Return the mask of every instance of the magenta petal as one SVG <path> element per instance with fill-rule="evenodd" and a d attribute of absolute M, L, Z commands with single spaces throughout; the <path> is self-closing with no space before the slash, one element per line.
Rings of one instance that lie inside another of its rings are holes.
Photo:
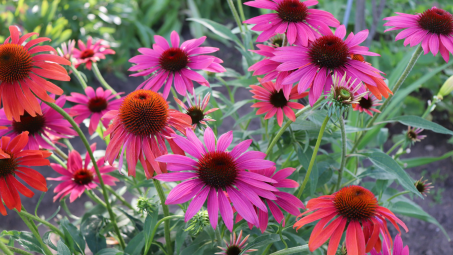
<path fill-rule="evenodd" d="M 249 147 L 253 141 L 254 140 L 251 139 L 243 141 L 234 147 L 230 153 L 230 154 L 233 158 L 237 158 L 238 157 L 249 148 Z"/>
<path fill-rule="evenodd" d="M 229 186 L 226 188 L 229 196 L 236 210 L 246 221 L 258 226 L 259 224 L 259 220 L 258 222 L 257 216 L 251 205 L 249 200 L 247 199 L 244 200 L 242 197 L 242 194 L 237 191 L 237 190 Z"/>
<path fill-rule="evenodd" d="M 219 203 L 216 190 L 215 188 L 211 188 L 208 198 L 207 207 L 209 218 L 211 225 L 215 230 L 218 222 L 218 219 Z"/>
<path fill-rule="evenodd" d="M 189 206 L 185 214 L 185 222 L 186 222 L 192 218 L 201 208 L 206 200 L 208 195 L 211 188 L 207 186 L 195 196 L 195 198 L 191 201 Z"/>
<path fill-rule="evenodd" d="M 214 152 L 216 149 L 216 144 L 215 146 L 216 139 L 214 133 L 210 127 L 207 127 L 204 134 L 204 141 L 208 151 L 210 152 Z"/>
<path fill-rule="evenodd" d="M 166 154 L 168 155 L 163 155 L 156 158 L 156 161 L 164 163 L 173 163 L 186 165 L 193 166 L 197 166 L 198 163 L 194 160 L 188 157 L 180 155 L 176 155 Z"/>
<path fill-rule="evenodd" d="M 219 190 L 218 195 L 219 201 L 219 205 L 220 213 L 225 224 L 229 231 L 232 232 L 233 230 L 233 211 L 229 201 L 223 191 Z"/>
<path fill-rule="evenodd" d="M 217 151 L 225 151 L 231 143 L 233 139 L 233 132 L 231 131 L 228 132 L 220 136 L 217 143 Z"/>
<path fill-rule="evenodd" d="M 236 165 L 240 169 L 256 170 L 259 170 L 271 167 L 275 165 L 275 163 L 271 161 L 267 160 L 257 159 L 252 159 L 254 160 L 249 160 Z"/>
<path fill-rule="evenodd" d="M 180 181 L 184 180 L 198 176 L 198 174 L 197 173 L 189 172 L 182 172 L 178 173 L 163 173 L 155 176 L 154 178 L 162 181 L 169 182 Z"/>

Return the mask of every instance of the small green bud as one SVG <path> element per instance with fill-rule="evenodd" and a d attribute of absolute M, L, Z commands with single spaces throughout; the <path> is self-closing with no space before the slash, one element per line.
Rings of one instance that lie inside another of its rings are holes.
<path fill-rule="evenodd" d="M 206 226 L 210 225 L 210 223 L 208 213 L 207 211 L 202 209 L 191 219 L 189 220 L 189 224 L 186 230 L 184 231 L 188 231 L 191 235 L 195 236 L 199 234 Z"/>
<path fill-rule="evenodd" d="M 444 99 L 442 98 L 450 94 L 453 90 L 453 76 L 449 77 L 442 86 L 437 96 L 440 99 Z"/>
<path fill-rule="evenodd" d="M 153 212 L 156 208 L 157 207 L 153 204 L 151 199 L 149 198 L 144 197 L 140 197 L 137 202 L 137 208 L 139 209 L 139 213 L 140 213 L 143 215 L 145 213 L 149 214 Z"/>

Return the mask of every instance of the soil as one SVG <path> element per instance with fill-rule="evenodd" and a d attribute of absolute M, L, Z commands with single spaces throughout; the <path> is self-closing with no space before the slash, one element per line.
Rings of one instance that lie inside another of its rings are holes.
<path fill-rule="evenodd" d="M 429 164 L 422 167 L 407 169 L 408 173 L 415 179 L 420 179 L 422 171 L 426 170 L 425 178 L 431 179 L 438 176 L 433 183 L 435 187 L 425 200 L 416 197 L 415 202 L 441 223 L 451 237 L 453 237 L 453 165 L 452 158 Z M 409 229 L 408 233 L 402 234 L 404 244 L 409 246 L 412 255 L 426 255 L 453 254 L 453 242 L 449 242 L 440 230 L 434 225 L 414 218 L 402 217 Z M 453 150 L 453 145 L 446 142 L 451 136 L 438 134 L 428 131 L 423 131 L 427 138 L 415 144 L 411 149 L 411 153 L 402 157 L 438 157 L 449 151 Z M 117 91 L 131 92 L 142 82 L 142 78 L 129 77 L 125 83 L 113 75 L 107 74 L 106 81 Z M 214 41 L 208 41 L 211 46 L 222 48 L 218 56 L 225 60 L 225 66 L 238 70 L 240 64 L 236 57 L 241 54 L 232 48 L 225 48 L 221 43 Z M 8 215 L 0 218 L 0 230 L 26 230 L 26 227 L 16 213 L 8 210 Z M 43 200 L 38 211 L 39 216 L 50 217 L 57 209 L 60 203 L 52 201 L 53 192 L 56 182 L 48 181 L 54 185 Z M 89 200 L 85 194 L 67 207 L 77 216 L 82 216 L 84 209 L 84 203 Z M 435 111 L 433 121 L 453 131 L 453 124 L 445 121 L 445 113 Z M 40 194 L 36 193 L 33 198 L 26 198 L 22 197 L 24 206 L 29 212 L 33 212 Z M 59 175 L 49 167 L 42 167 L 37 170 L 47 177 L 54 177 Z M 245 89 L 241 89 L 236 93 L 237 101 L 250 98 L 251 94 Z M 401 125 L 392 125 L 389 132 L 393 135 L 400 134 L 406 128 Z M 80 139 L 76 138 L 71 140 L 75 148 L 82 153 L 85 149 Z M 232 121 L 226 119 L 219 131 L 220 134 L 231 129 Z M 252 109 L 247 105 L 238 110 L 240 116 L 247 114 Z M 249 128 L 254 129 L 259 127 L 259 122 L 252 122 Z M 97 138 L 98 148 L 106 147 L 101 140 Z M 216 88 L 220 93 L 228 94 L 224 88 Z M 97 81 L 89 85 L 95 87 L 101 86 Z M 392 147 L 392 142 L 387 142 L 386 149 Z M 40 230 L 42 234 L 47 230 L 41 225 Z M 83 127 L 86 134 L 87 129 Z M 63 211 L 59 212 L 64 215 Z"/>

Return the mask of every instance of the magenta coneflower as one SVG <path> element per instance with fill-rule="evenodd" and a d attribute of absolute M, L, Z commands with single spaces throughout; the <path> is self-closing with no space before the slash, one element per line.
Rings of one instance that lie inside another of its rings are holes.
<path fill-rule="evenodd" d="M 277 13 L 271 13 L 258 16 L 245 21 L 243 23 L 252 24 L 257 24 L 251 29 L 255 31 L 264 31 L 257 37 L 257 42 L 263 42 L 277 34 L 286 34 L 289 44 L 294 44 L 307 46 L 309 41 L 313 41 L 321 35 L 315 29 L 323 33 L 331 29 L 328 27 L 338 27 L 340 23 L 333 15 L 328 12 L 316 9 L 309 9 L 308 7 L 318 4 L 318 0 L 299 1 L 301 0 L 254 0 L 243 4 L 253 7 L 273 10 Z"/>
<path fill-rule="evenodd" d="M 184 109 L 186 114 L 190 116 L 192 120 L 192 125 L 194 129 L 200 124 L 207 125 L 206 121 L 216 121 L 208 116 L 207 115 L 219 109 L 220 108 L 213 108 L 206 111 L 205 110 L 209 102 L 210 97 L 210 93 L 207 93 L 203 99 L 202 99 L 200 95 L 197 99 L 196 95 L 194 95 L 194 102 L 191 102 L 190 97 L 186 95 L 188 106 L 185 105 L 182 101 L 175 97 L 175 101 Z"/>
<path fill-rule="evenodd" d="M 332 84 L 332 75 L 337 73 L 342 76 L 346 76 L 371 85 L 376 86 L 376 82 L 369 77 L 383 78 L 378 74 L 382 72 L 375 68 L 360 61 L 351 58 L 351 55 L 355 54 L 375 56 L 379 56 L 379 54 L 369 52 L 367 47 L 358 45 L 368 37 L 368 30 L 361 31 L 355 35 L 352 32 L 344 41 L 343 39 L 346 34 L 346 29 L 344 25 L 340 25 L 336 30 L 334 35 L 329 29 L 328 34 L 317 39 L 307 47 L 303 46 L 294 46 L 277 48 L 271 60 L 277 61 L 283 63 L 276 69 L 279 71 L 290 71 L 297 69 L 284 79 L 283 84 L 292 84 L 298 81 L 298 92 L 301 93 L 309 89 L 309 99 L 310 105 L 314 104 L 324 91 L 329 91 Z M 366 92 L 364 86 L 359 89 L 358 93 Z"/>
<path fill-rule="evenodd" d="M 198 47 L 205 41 L 206 37 L 204 36 L 200 38 L 186 41 L 180 45 L 180 38 L 177 32 L 173 31 L 170 37 L 171 45 L 162 37 L 158 35 L 154 36 L 155 43 L 152 49 L 148 48 L 141 48 L 137 50 L 143 54 L 131 58 L 129 62 L 137 64 L 129 69 L 129 71 L 140 71 L 129 76 L 144 76 L 154 74 L 140 85 L 136 89 L 149 89 L 157 92 L 165 83 L 163 94 L 164 98 L 167 98 L 173 83 L 177 92 L 181 95 L 185 97 L 187 89 L 192 95 L 194 93 L 193 80 L 203 85 L 209 87 L 209 82 L 200 74 L 194 71 L 199 69 L 216 73 L 223 72 L 226 70 L 219 64 L 224 62 L 216 57 L 204 54 L 212 53 L 218 51 L 218 48 L 210 47 Z"/>
<path fill-rule="evenodd" d="M 265 82 L 264 83 L 259 77 L 258 80 L 262 86 L 250 85 L 252 89 L 251 92 L 255 95 L 252 97 L 262 102 L 255 103 L 250 107 L 259 108 L 256 114 L 258 115 L 266 113 L 265 119 L 268 119 L 272 117 L 276 114 L 277 116 L 277 121 L 280 127 L 282 126 L 284 115 L 294 122 L 296 119 L 295 112 L 294 114 L 293 109 L 301 109 L 305 107 L 302 104 L 294 102 L 290 102 L 289 100 L 296 100 L 304 97 L 308 95 L 308 93 L 304 92 L 300 94 L 297 93 L 297 88 L 295 87 L 292 89 L 288 101 L 285 97 L 282 90 L 278 91 L 275 87 L 275 83 L 271 81 Z"/>
<path fill-rule="evenodd" d="M 165 142 L 168 142 L 173 153 L 184 155 L 184 151 L 179 148 L 170 137 L 176 132 L 172 129 L 176 129 L 185 134 L 185 128 L 191 127 L 191 118 L 187 115 L 173 109 L 169 109 L 168 104 L 164 98 L 156 92 L 148 90 L 137 90 L 124 97 L 121 105 L 118 110 L 109 111 L 103 118 L 113 119 L 113 121 L 104 135 L 111 135 L 111 140 L 107 147 L 105 156 L 108 162 L 112 165 L 117 157 L 119 157 L 119 163 L 118 167 L 120 171 L 123 164 L 124 152 L 126 152 L 126 158 L 128 166 L 129 175 L 135 176 L 136 166 L 139 159 L 144 168 L 146 177 L 151 178 L 155 171 L 159 174 L 166 171 L 165 164 L 160 164 L 154 160 L 157 157 L 168 153 Z"/>
<path fill-rule="evenodd" d="M 84 64 L 88 70 L 91 70 L 92 64 L 95 63 L 101 59 L 105 59 L 105 55 L 110 54 L 115 54 L 115 51 L 111 49 L 109 45 L 104 44 L 102 39 L 98 40 L 95 44 L 92 44 L 92 36 L 88 37 L 87 44 L 85 45 L 82 40 L 78 40 L 78 45 L 79 49 L 75 48 L 73 50 L 73 56 L 76 60 L 75 65 L 76 69 L 79 65 Z"/>
<path fill-rule="evenodd" d="M 175 134 L 173 136 L 174 142 L 184 151 L 195 158 L 179 155 L 163 155 L 155 160 L 166 163 L 168 170 L 175 172 L 155 176 L 156 179 L 163 181 L 184 181 L 171 190 L 165 204 L 182 204 L 193 198 L 185 214 L 185 222 L 189 220 L 199 211 L 206 200 L 209 217 L 212 227 L 216 229 L 219 210 L 225 224 L 229 230 L 233 231 L 233 210 L 230 204 L 229 198 L 238 212 L 246 221 L 259 226 L 258 218 L 253 207 L 254 205 L 267 212 L 267 208 L 260 198 L 263 194 L 270 194 L 279 190 L 270 184 L 278 182 L 273 179 L 251 171 L 265 169 L 271 167 L 276 163 L 264 159 L 267 154 L 256 151 L 246 151 L 253 140 L 247 140 L 240 143 L 231 150 L 227 151 L 233 139 L 233 135 L 231 131 L 220 136 L 216 144 L 216 138 L 211 128 L 207 127 L 204 133 L 204 146 L 191 129 L 186 129 L 187 139 Z"/>
<path fill-rule="evenodd" d="M 289 96 L 293 87 L 292 84 L 287 84 L 283 85 L 282 82 L 292 71 L 277 71 L 277 67 L 281 64 L 279 62 L 269 59 L 275 56 L 274 52 L 277 51 L 275 47 L 259 44 L 255 45 L 260 49 L 258 50 L 251 50 L 251 51 L 263 56 L 265 56 L 265 58 L 249 67 L 248 71 L 254 71 L 253 76 L 262 75 L 266 75 L 262 78 L 262 82 L 267 82 L 276 79 L 275 83 L 275 87 L 277 91 L 283 90 L 283 93 L 286 99 L 289 100 Z"/>
<path fill-rule="evenodd" d="M 366 95 L 367 92 L 363 92 L 362 94 L 357 93 L 361 86 L 361 84 L 356 82 L 358 80 L 352 80 L 352 77 L 347 78 L 347 75 L 341 77 L 338 73 L 332 76 L 333 81 L 333 85 L 331 87 L 331 91 L 329 96 L 331 103 L 341 107 L 352 105 L 359 103 L 362 97 Z"/>
<path fill-rule="evenodd" d="M 242 239 L 242 229 L 236 239 L 236 233 L 234 231 L 230 238 L 230 243 L 225 240 L 224 240 L 227 247 L 225 248 L 219 246 L 219 247 L 222 251 L 223 252 L 218 252 L 214 254 L 227 255 L 240 255 L 238 254 L 248 255 L 249 252 L 254 252 L 258 250 L 256 249 L 248 249 L 244 251 L 245 246 L 247 245 L 247 241 L 250 235 L 248 235 Z"/>
<path fill-rule="evenodd" d="M 70 202 L 72 202 L 83 194 L 85 190 L 95 189 L 100 182 L 93 165 L 89 168 L 89 163 L 91 162 L 90 157 L 88 152 L 86 153 L 84 162 L 84 164 L 80 154 L 76 151 L 71 151 L 68 156 L 67 168 L 64 168 L 58 164 L 50 163 L 51 167 L 58 173 L 62 174 L 62 176 L 55 178 L 46 178 L 49 180 L 63 182 L 54 188 L 54 193 L 57 193 L 53 200 L 55 201 L 59 198 L 61 199 L 70 193 Z M 117 168 L 110 166 L 106 166 L 105 163 L 104 156 L 103 158 L 98 159 L 96 163 L 102 176 L 102 178 L 105 184 L 110 186 L 114 186 L 118 179 L 106 174 L 113 171 Z M 91 150 L 95 152 L 96 144 L 91 145 Z"/>
<path fill-rule="evenodd" d="M 75 117 L 74 119 L 78 124 L 82 123 L 85 119 L 90 118 L 89 133 L 93 134 L 96 130 L 100 121 L 102 122 L 103 126 L 107 128 L 111 119 L 105 118 L 101 118 L 109 111 L 118 109 L 122 101 L 121 99 L 117 99 L 113 100 L 116 95 L 124 93 L 112 94 L 112 90 L 105 90 L 101 87 L 97 87 L 96 93 L 92 87 L 88 87 L 84 90 L 86 95 L 74 92 L 66 99 L 71 102 L 77 103 L 77 105 L 71 108 L 69 112 L 70 115 Z"/>
<path fill-rule="evenodd" d="M 0 109 L 0 126 L 5 126 L 7 129 L 0 130 L 0 136 L 5 136 L 14 137 L 26 131 L 29 133 L 29 138 L 28 143 L 25 147 L 26 149 L 37 150 L 41 148 L 53 150 L 53 146 L 46 142 L 42 137 L 43 136 L 50 140 L 52 140 L 56 138 L 69 138 L 77 135 L 77 132 L 72 129 L 72 125 L 60 114 L 45 104 L 41 103 L 42 113 L 35 116 L 32 116 L 26 112 L 24 115 L 20 116 L 20 122 L 12 121 L 8 120 L 5 115 L 4 109 Z M 59 107 L 63 107 L 66 101 L 66 96 L 60 96 L 55 102 Z M 51 94 L 52 99 L 55 97 Z"/>
<path fill-rule="evenodd" d="M 391 240 L 386 240 L 386 238 L 384 238 L 383 243 L 383 248 L 381 252 L 377 252 L 374 248 L 370 251 L 370 255 L 409 255 L 409 248 L 410 247 L 406 246 L 403 247 L 403 242 L 401 236 L 402 235 L 395 235 L 395 240 L 393 244 L 393 252 L 392 249 L 392 244 Z"/>
<path fill-rule="evenodd" d="M 39 34 L 35 33 L 28 33 L 21 37 L 19 29 L 15 26 L 9 26 L 10 35 L 0 46 L 0 101 L 2 101 L 5 114 L 7 119 L 12 120 L 19 121 L 21 116 L 25 112 L 34 117 L 38 114 L 42 114 L 41 108 L 36 96 L 47 102 L 54 102 L 54 98 L 50 97 L 47 92 L 59 95 L 63 94 L 63 90 L 54 84 L 43 78 L 65 81 L 69 81 L 70 79 L 65 68 L 59 65 L 70 65 L 71 63 L 67 60 L 54 54 L 41 54 L 44 52 L 55 52 L 55 49 L 48 45 L 34 46 L 45 41 L 50 41 L 50 38 L 41 37 L 25 42 L 28 38 Z"/>
<path fill-rule="evenodd" d="M 373 116 L 373 113 L 371 112 L 375 112 L 380 113 L 380 111 L 372 107 L 380 106 L 382 105 L 380 102 L 375 96 L 370 93 L 369 94 L 361 98 L 358 103 L 354 105 L 353 109 L 356 111 L 362 112 L 366 112 L 368 115 Z"/>
<path fill-rule="evenodd" d="M 27 197 L 32 197 L 35 193 L 18 180 L 20 179 L 31 187 L 40 191 L 47 192 L 46 179 L 37 171 L 30 168 L 32 166 L 46 166 L 50 164 L 49 160 L 47 159 L 51 154 L 50 152 L 41 150 L 26 150 L 25 147 L 29 141 L 28 132 L 24 132 L 13 138 L 5 136 L 1 137 L 0 152 L 0 212 L 3 216 L 8 214 L 3 204 L 4 203 L 8 209 L 17 209 L 20 213 L 21 209 L 21 199 L 19 193 Z"/>
<path fill-rule="evenodd" d="M 351 185 L 343 188 L 331 195 L 325 195 L 318 198 L 311 199 L 307 204 L 308 211 L 300 215 L 301 219 L 293 225 L 298 229 L 307 224 L 319 220 L 312 232 L 308 243 L 310 251 L 312 252 L 321 246 L 330 238 L 327 255 L 335 255 L 345 228 L 346 230 L 346 246 L 348 254 L 353 255 L 363 255 L 374 248 L 379 251 L 381 250 L 380 232 L 386 238 L 391 239 L 387 226 L 386 219 L 392 223 L 396 229 L 400 232 L 397 223 L 403 227 L 408 232 L 406 225 L 389 210 L 387 208 L 380 206 L 376 198 L 372 192 L 360 186 Z"/>
<path fill-rule="evenodd" d="M 261 199 L 267 204 L 275 220 L 285 226 L 285 219 L 280 207 L 287 212 L 295 216 L 300 215 L 300 208 L 305 209 L 305 207 L 299 199 L 293 195 L 282 191 L 276 191 L 278 192 L 264 193 L 260 195 Z M 276 172 L 276 167 L 271 167 L 271 168 L 260 170 L 254 170 L 250 171 L 266 176 L 278 182 L 270 184 L 277 188 L 296 188 L 300 185 L 295 181 L 287 178 L 289 176 L 297 169 L 293 168 L 285 168 Z M 267 228 L 268 222 L 268 212 L 254 206 L 259 218 L 259 225 L 255 226 L 260 229 L 263 234 Z M 243 218 L 238 214 L 235 221 L 238 222 Z M 252 224 L 248 222 L 250 229 L 252 228 Z"/>
<path fill-rule="evenodd" d="M 449 53 L 453 53 L 453 15 L 445 10 L 434 7 L 418 14 L 414 15 L 397 12 L 398 16 L 387 17 L 383 19 L 389 21 L 383 25 L 393 27 L 384 31 L 386 32 L 393 30 L 405 29 L 396 36 L 395 40 L 405 39 L 404 46 L 410 45 L 412 47 L 421 43 L 425 55 L 430 51 L 434 56 L 439 52 L 447 63 L 449 60 Z"/>
<path fill-rule="evenodd" d="M 408 126 L 408 128 L 407 133 L 406 133 L 409 140 L 414 143 L 417 142 L 419 142 L 427 136 L 425 135 L 418 135 L 425 129 L 419 128 L 411 128 L 411 126 Z"/>

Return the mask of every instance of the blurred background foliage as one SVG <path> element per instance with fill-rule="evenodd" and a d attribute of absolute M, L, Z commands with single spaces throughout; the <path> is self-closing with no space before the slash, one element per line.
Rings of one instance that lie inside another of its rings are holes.
<path fill-rule="evenodd" d="M 137 54 L 137 49 L 141 47 L 150 47 L 154 42 L 153 35 L 158 34 L 167 38 L 174 29 L 188 39 L 205 35 L 212 39 L 220 41 L 228 48 L 234 48 L 226 39 L 211 32 L 198 22 L 187 21 L 191 18 L 209 19 L 224 25 L 238 32 L 226 0 L 219 0 L 75 0 L 0 0 L 0 18 L 3 25 L 0 29 L 0 41 L 4 40 L 9 25 L 19 25 L 24 32 L 35 32 L 52 39 L 52 46 L 57 47 L 63 42 L 72 39 L 86 41 L 88 36 L 106 40 L 116 52 L 115 56 L 107 56 L 107 60 L 99 63 L 104 72 L 112 73 L 125 81 L 128 74 L 127 70 L 130 66 L 128 59 Z M 418 1 L 396 0 L 354 0 L 347 24 L 349 31 L 369 29 L 373 35 L 372 40 L 367 43 L 372 51 L 381 54 L 381 58 L 368 58 L 373 65 L 389 75 L 413 49 L 404 46 L 402 41 L 391 43 L 398 32 L 385 33 L 382 18 L 393 15 L 394 10 L 409 13 L 422 12 L 433 5 L 437 5 L 448 11 L 453 13 L 453 2 L 448 0 L 432 1 L 422 0 Z M 426 101 L 432 99 L 446 79 L 453 74 L 453 67 L 443 61 L 439 53 L 438 57 L 422 56 L 403 87 L 410 88 L 405 91 L 407 96 L 402 107 L 398 107 L 399 113 L 415 115 L 421 115 L 425 108 Z M 319 0 L 318 8 L 331 12 L 340 22 L 344 23 L 348 0 Z M 447 111 L 447 116 L 453 123 L 453 101 L 445 100 L 438 105 L 440 109 Z M 248 18 L 271 11 L 244 6 L 245 17 Z M 235 67 L 235 63 L 226 63 L 226 66 Z M 240 54 L 233 49 L 228 54 Z M 93 79 L 89 71 L 87 79 Z"/>

